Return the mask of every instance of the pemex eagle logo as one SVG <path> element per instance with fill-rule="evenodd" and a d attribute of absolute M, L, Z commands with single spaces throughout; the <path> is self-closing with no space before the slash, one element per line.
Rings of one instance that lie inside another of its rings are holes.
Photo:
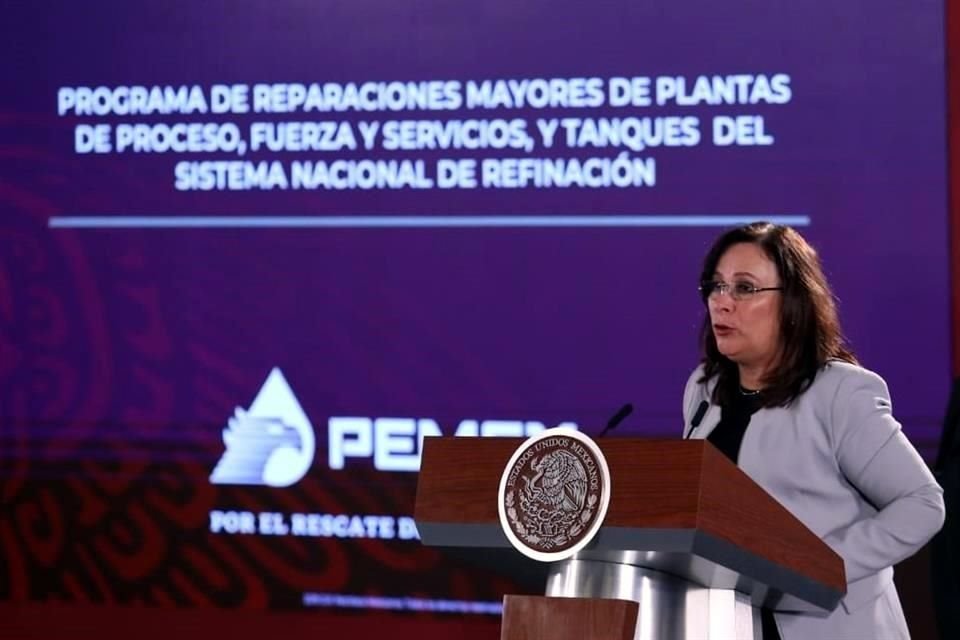
<path fill-rule="evenodd" d="M 248 410 L 237 406 L 222 433 L 225 450 L 210 477 L 211 483 L 230 485 L 262 485 L 276 487 L 287 487 L 299 481 L 309 469 L 312 463 L 316 447 L 314 429 L 280 369 L 273 368 Z"/>

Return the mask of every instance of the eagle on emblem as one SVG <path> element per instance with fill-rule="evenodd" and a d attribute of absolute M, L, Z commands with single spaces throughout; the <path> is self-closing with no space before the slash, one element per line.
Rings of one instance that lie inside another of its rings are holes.
<path fill-rule="evenodd" d="M 542 458 L 534 458 L 530 467 L 537 473 L 531 478 L 523 476 L 525 484 L 524 491 L 530 499 L 538 501 L 555 509 L 559 508 L 567 512 L 575 512 L 583 508 L 587 491 L 588 482 L 585 468 L 575 455 L 565 450 L 558 450 L 549 453 Z"/>

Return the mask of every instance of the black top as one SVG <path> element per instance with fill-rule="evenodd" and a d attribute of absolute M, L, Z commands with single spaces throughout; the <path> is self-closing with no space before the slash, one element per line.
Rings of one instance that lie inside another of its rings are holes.
<path fill-rule="evenodd" d="M 708 436 L 707 440 L 715 446 L 733 462 L 737 463 L 740 446 L 751 417 L 761 406 L 759 394 L 748 395 L 738 394 L 735 398 L 735 402 L 729 406 L 722 407 L 721 414 L 721 420 Z"/>
<path fill-rule="evenodd" d="M 761 408 L 760 394 L 752 394 L 746 395 L 741 393 L 736 396 L 733 405 L 721 408 L 721 420 L 706 438 L 732 461 L 736 464 L 744 435 L 753 414 Z M 766 608 L 761 608 L 762 640 L 781 640 L 771 610 Z"/>

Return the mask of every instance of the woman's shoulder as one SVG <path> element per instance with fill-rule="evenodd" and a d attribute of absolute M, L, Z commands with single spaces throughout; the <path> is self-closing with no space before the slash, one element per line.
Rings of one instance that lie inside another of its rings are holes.
<path fill-rule="evenodd" d="M 702 362 L 693 371 L 688 378 L 684 389 L 683 400 L 685 412 L 689 412 L 709 395 L 710 389 L 708 389 L 705 382 L 700 382 L 704 374 L 705 366 Z"/>
<path fill-rule="evenodd" d="M 685 385 L 685 396 L 689 396 L 694 390 L 699 390 L 700 394 L 705 394 L 709 395 L 712 391 L 717 382 L 717 376 L 715 375 L 708 379 L 704 379 L 706 365 L 702 361 L 692 372 L 689 376 Z"/>
<path fill-rule="evenodd" d="M 699 383 L 704 374 L 705 368 L 705 364 L 701 362 L 691 373 L 688 378 L 686 386 L 690 386 Z"/>
<path fill-rule="evenodd" d="M 840 360 L 829 360 L 817 373 L 809 390 L 815 393 L 828 393 L 834 395 L 845 390 L 851 391 L 865 387 L 870 388 L 881 389 L 886 393 L 886 384 L 882 377 L 875 372 L 860 365 Z"/>

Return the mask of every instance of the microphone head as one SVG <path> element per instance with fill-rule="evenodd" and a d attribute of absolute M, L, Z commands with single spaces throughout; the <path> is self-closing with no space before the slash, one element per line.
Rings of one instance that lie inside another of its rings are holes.
<path fill-rule="evenodd" d="M 604 430 L 604 433 L 617 427 L 625 418 L 631 414 L 634 408 L 631 403 L 626 403 L 610 418 Z"/>

